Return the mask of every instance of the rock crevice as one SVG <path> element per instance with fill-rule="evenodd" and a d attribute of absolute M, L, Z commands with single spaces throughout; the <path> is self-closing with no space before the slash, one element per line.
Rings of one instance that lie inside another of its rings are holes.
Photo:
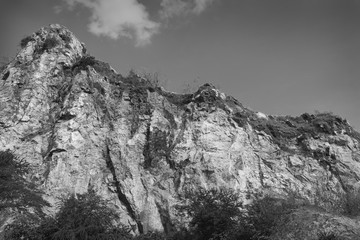
<path fill-rule="evenodd" d="M 121 186 L 116 174 L 115 168 L 113 162 L 111 158 L 109 146 L 107 144 L 106 147 L 104 151 L 104 156 L 106 163 L 107 168 L 109 169 L 112 175 L 113 181 L 116 188 L 116 193 L 121 203 L 125 206 L 130 217 L 136 222 L 139 233 L 143 233 L 143 226 L 136 213 L 132 207 L 131 204 L 121 189 Z"/>

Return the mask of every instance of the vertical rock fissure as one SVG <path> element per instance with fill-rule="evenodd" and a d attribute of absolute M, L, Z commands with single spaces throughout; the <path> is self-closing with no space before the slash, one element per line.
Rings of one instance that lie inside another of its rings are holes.
<path fill-rule="evenodd" d="M 46 152 L 42 153 L 43 161 L 43 162 L 46 166 L 46 168 L 43 174 L 44 179 L 47 180 L 51 170 L 51 163 L 50 161 L 52 157 L 51 151 L 55 145 L 55 124 L 53 124 L 51 128 L 51 133 L 48 139 L 48 144 Z"/>
<path fill-rule="evenodd" d="M 263 188 L 264 186 L 264 174 L 262 170 L 261 162 L 262 158 L 260 157 L 258 153 L 255 152 L 256 150 L 255 146 L 252 144 L 252 140 L 250 134 L 248 133 L 247 135 L 248 141 L 250 145 L 254 151 L 255 156 L 258 158 L 258 163 L 259 177 L 260 183 Z"/>
<path fill-rule="evenodd" d="M 339 182 L 342 188 L 345 192 L 349 192 L 350 189 L 349 188 L 343 181 L 340 174 L 339 169 L 335 166 L 334 168 L 336 169 L 330 168 L 329 169 L 329 170 L 333 175 Z"/>
<path fill-rule="evenodd" d="M 182 116 L 182 121 L 180 126 L 180 130 L 178 134 L 174 140 L 173 141 L 170 147 L 170 152 L 175 148 L 177 144 L 181 142 L 182 138 L 183 138 L 186 127 L 186 123 L 187 119 L 186 116 L 187 116 L 186 114 Z"/>
<path fill-rule="evenodd" d="M 50 107 L 48 114 L 48 121 L 51 123 L 49 128 L 51 133 L 48 139 L 48 144 L 46 152 L 42 153 L 43 161 L 46 165 L 46 169 L 43 175 L 44 178 L 47 179 L 50 173 L 51 167 L 51 162 L 54 151 L 53 151 L 56 146 L 56 140 L 55 142 L 56 134 L 56 128 L 58 121 L 62 119 L 62 112 L 66 113 L 65 101 L 67 97 L 70 93 L 73 85 L 73 79 L 71 75 L 64 69 L 64 74 L 63 78 L 64 82 L 62 86 L 59 85 L 56 94 L 54 93 L 55 99 L 48 99 L 48 103 Z M 59 151 L 67 151 L 63 149 Z M 76 116 L 72 116 L 73 119 Z"/>
<path fill-rule="evenodd" d="M 264 187 L 264 174 L 262 169 L 261 160 L 262 160 L 260 156 L 259 155 L 255 153 L 255 155 L 256 155 L 258 159 L 258 163 L 259 177 L 260 182 L 262 187 Z"/>
<path fill-rule="evenodd" d="M 151 167 L 152 162 L 152 158 L 150 152 L 151 151 L 150 146 L 150 141 L 151 129 L 150 131 L 151 122 L 148 122 L 146 126 L 145 141 L 144 150 L 143 148 L 144 164 L 144 168 L 147 169 L 150 167 Z"/>
<path fill-rule="evenodd" d="M 169 212 L 168 206 L 163 207 L 160 203 L 156 202 L 155 203 L 158 209 L 158 211 L 160 215 L 160 219 L 163 227 L 166 234 L 170 234 L 170 233 L 174 232 L 175 228 L 173 222 L 172 224 L 171 218 Z"/>
<path fill-rule="evenodd" d="M 141 222 L 135 212 L 132 208 L 131 205 L 126 196 L 122 191 L 120 185 L 120 183 L 117 178 L 114 165 L 110 155 L 110 150 L 108 145 L 106 143 L 106 149 L 104 152 L 104 156 L 106 163 L 107 167 L 110 171 L 112 173 L 113 179 L 116 189 L 116 191 L 118 198 L 122 204 L 126 207 L 128 213 L 132 219 L 136 222 L 139 232 L 139 233 L 143 233 L 143 227 Z"/>

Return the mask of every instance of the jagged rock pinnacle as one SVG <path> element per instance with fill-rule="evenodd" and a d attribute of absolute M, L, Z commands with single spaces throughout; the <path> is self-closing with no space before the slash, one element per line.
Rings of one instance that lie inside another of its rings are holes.
<path fill-rule="evenodd" d="M 52 24 L 47 27 L 42 28 L 38 31 L 29 36 L 22 39 L 20 44 L 22 48 L 19 53 L 15 58 L 22 63 L 30 61 L 42 56 L 44 54 L 48 54 L 52 55 L 56 54 L 56 56 L 60 61 L 63 60 L 65 64 L 71 64 L 75 59 L 80 57 L 86 53 L 86 49 L 83 43 L 80 42 L 74 35 L 74 34 L 65 27 L 58 24 Z"/>

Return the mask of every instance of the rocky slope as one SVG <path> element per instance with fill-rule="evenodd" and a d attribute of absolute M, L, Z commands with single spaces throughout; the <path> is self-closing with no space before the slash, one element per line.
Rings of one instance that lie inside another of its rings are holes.
<path fill-rule="evenodd" d="M 326 209 L 340 209 L 344 194 L 358 187 L 360 178 L 360 167 L 359 134 L 354 131 L 345 120 L 330 114 L 304 114 L 299 117 L 277 117 L 251 111 L 233 98 L 222 93 L 209 84 L 202 86 L 193 94 L 177 94 L 168 92 L 134 73 L 124 77 L 117 73 L 108 65 L 89 56 L 83 44 L 67 29 L 59 25 L 50 25 L 21 41 L 22 49 L 0 74 L 0 151 L 10 149 L 18 156 L 31 163 L 33 170 L 31 180 L 37 182 L 46 193 L 45 198 L 54 204 L 63 196 L 73 193 L 84 193 L 92 186 L 104 199 L 110 200 L 124 223 L 132 226 L 135 232 L 146 232 L 152 230 L 169 231 L 185 222 L 174 207 L 182 202 L 186 189 L 230 187 L 238 191 L 244 201 L 249 203 L 255 194 L 264 192 L 277 196 L 295 195 L 299 198 Z M 334 217 L 336 224 L 351 228 L 349 239 L 357 239 L 357 219 Z"/>

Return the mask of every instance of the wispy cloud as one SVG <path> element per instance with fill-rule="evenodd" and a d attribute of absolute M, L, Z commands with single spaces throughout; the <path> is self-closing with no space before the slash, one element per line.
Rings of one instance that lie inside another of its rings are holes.
<path fill-rule="evenodd" d="M 189 11 L 189 5 L 188 3 L 183 1 L 184 0 L 162 0 L 161 3 L 161 10 L 159 11 L 161 19 L 167 19 L 182 15 L 187 12 Z"/>
<path fill-rule="evenodd" d="M 214 0 L 195 0 L 195 8 L 194 6 L 193 11 L 195 14 L 199 14 L 203 12 Z"/>
<path fill-rule="evenodd" d="M 198 15 L 204 11 L 214 0 L 162 0 L 161 3 L 160 17 L 163 19 L 169 19 L 175 17 L 181 16 L 183 15 L 194 14 Z"/>
<path fill-rule="evenodd" d="M 214 0 L 161 0 L 158 13 L 160 17 L 159 21 L 155 21 L 151 20 L 146 7 L 137 0 L 63 0 L 66 4 L 69 10 L 73 10 L 78 5 L 85 7 L 91 11 L 91 16 L 89 20 L 88 29 L 90 32 L 98 36 L 105 36 L 113 39 L 117 39 L 121 37 L 126 37 L 135 40 L 136 46 L 142 46 L 150 43 L 153 36 L 159 32 L 163 23 L 172 18 L 191 14 L 198 15 L 204 11 Z M 57 14 L 64 10 L 59 6 L 55 6 L 54 10 Z"/>
<path fill-rule="evenodd" d="M 127 37 L 135 40 L 137 46 L 141 46 L 150 43 L 152 36 L 159 32 L 160 24 L 149 19 L 149 15 L 145 8 L 145 6 L 141 4 L 136 0 L 64 0 L 70 9 L 72 9 L 78 4 L 90 9 L 92 13 L 88 27 L 90 32 L 98 36 L 106 36 L 116 40 L 120 37 Z"/>

